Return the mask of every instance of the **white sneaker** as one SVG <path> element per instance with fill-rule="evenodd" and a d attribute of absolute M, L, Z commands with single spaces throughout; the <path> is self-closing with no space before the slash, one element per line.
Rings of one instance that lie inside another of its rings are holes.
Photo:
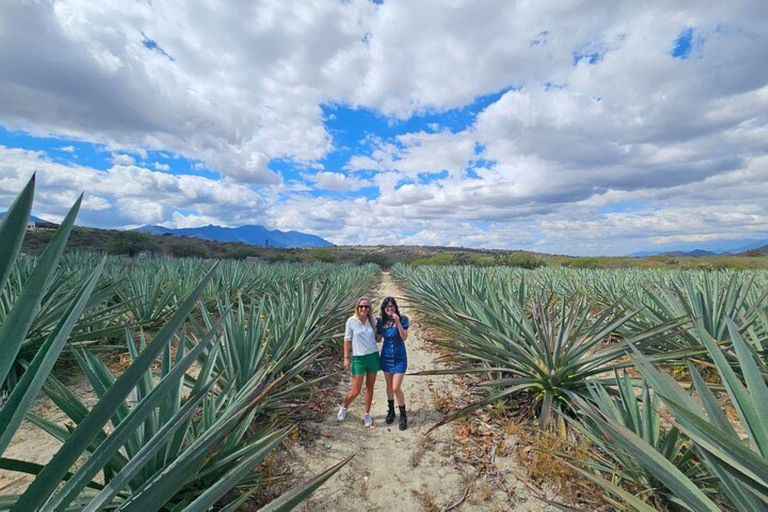
<path fill-rule="evenodd" d="M 342 423 L 345 419 L 347 414 L 347 409 L 343 407 L 341 407 L 338 412 L 337 415 L 337 421 Z"/>
<path fill-rule="evenodd" d="M 372 419 L 369 414 L 365 414 L 363 419 L 365 427 L 372 427 L 373 423 Z"/>

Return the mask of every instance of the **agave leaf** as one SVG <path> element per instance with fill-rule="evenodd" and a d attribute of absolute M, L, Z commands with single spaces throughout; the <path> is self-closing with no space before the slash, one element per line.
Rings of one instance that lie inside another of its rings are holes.
<path fill-rule="evenodd" d="M 291 510 L 309 496 L 313 492 L 347 464 L 349 463 L 356 454 L 353 454 L 302 485 L 295 488 L 269 503 L 260 509 L 259 512 L 286 512 Z"/>
<path fill-rule="evenodd" d="M 35 174 L 33 174 L 22 191 L 18 195 L 0 222 L 0 238 L 3 242 L 0 246 L 0 292 L 4 289 L 15 260 L 21 248 L 32 206 L 35 186 Z"/>
<path fill-rule="evenodd" d="M 765 382 L 748 346 L 742 338 L 736 325 L 730 319 L 726 318 L 726 324 L 729 330 L 730 337 L 734 346 L 747 387 L 750 400 L 740 405 L 746 408 L 754 408 L 758 424 L 750 426 L 750 430 L 758 431 L 757 439 L 763 439 L 767 442 L 759 446 L 760 452 L 764 457 L 768 457 L 768 386 Z"/>
<path fill-rule="evenodd" d="M 734 407 L 741 420 L 742 424 L 747 432 L 754 447 L 764 453 L 768 453 L 768 432 L 763 424 L 768 419 L 761 419 L 758 415 L 760 408 L 764 409 L 766 405 L 759 406 L 759 395 L 752 399 L 720 349 L 711 337 L 699 324 L 698 330 L 701 341 L 707 348 L 733 401 Z M 742 370 L 755 369 L 755 361 L 741 361 L 747 365 Z M 764 394 L 765 385 L 760 378 Z"/>
<path fill-rule="evenodd" d="M 40 473 L 45 466 L 43 465 L 21 460 L 9 458 L 0 458 L 0 469 L 8 471 L 19 472 L 32 475 L 36 475 Z M 103 486 L 95 482 L 89 482 L 88 487 L 93 489 L 100 490 Z M 68 480 L 73 474 L 69 472 L 65 474 L 64 480 Z"/>
<path fill-rule="evenodd" d="M 58 262 L 62 254 L 77 215 L 82 199 L 82 194 L 72 207 L 38 261 L 37 265 L 25 283 L 13 307 L 6 316 L 0 330 L 0 382 L 4 382 L 11 370 L 29 328 L 39 311 L 41 301 L 56 270 Z"/>
<path fill-rule="evenodd" d="M 208 510 L 249 472 L 255 468 L 269 453 L 281 443 L 290 432 L 290 428 L 275 434 L 273 438 L 260 444 L 259 449 L 238 464 L 184 509 L 187 512 L 202 512 Z"/>
<path fill-rule="evenodd" d="M 239 497 L 234 501 L 228 504 L 222 508 L 220 512 L 237 512 L 244 503 L 260 490 L 259 486 L 254 486 L 248 491 Z"/>
<path fill-rule="evenodd" d="M 712 416 L 707 418 L 698 404 L 677 385 L 671 377 L 655 369 L 641 353 L 635 352 L 634 359 L 638 368 L 675 415 L 675 426 L 688 437 L 702 453 L 710 468 L 719 479 L 728 496 L 741 506 L 740 510 L 751 510 L 745 504 L 754 501 L 753 497 L 747 495 L 739 486 L 746 486 L 754 496 L 760 497 L 768 494 L 768 463 L 762 455 L 742 442 L 730 425 L 724 428 L 722 413 L 715 413 L 716 403 L 697 372 L 692 373 L 706 410 L 712 410 Z M 749 399 L 739 382 L 729 382 L 727 386 L 734 407 L 751 408 L 751 412 L 739 414 L 748 421 L 754 417 L 754 405 L 749 406 Z M 730 363 L 717 355 L 721 349 L 706 337 L 702 336 L 724 380 L 733 376 Z M 757 366 L 747 349 L 741 364 Z M 760 424 L 752 425 L 752 431 L 759 432 Z"/>
<path fill-rule="evenodd" d="M 0 454 L 4 452 L 22 421 L 27 410 L 37 396 L 54 364 L 79 316 L 86 304 L 89 296 L 101 274 L 105 261 L 104 257 L 86 282 L 75 302 L 73 302 L 55 330 L 51 334 L 46 342 L 42 345 L 34 359 L 26 369 L 22 378 L 15 387 L 5 406 L 0 411 Z"/>
<path fill-rule="evenodd" d="M 580 408 L 585 413 L 609 436 L 619 445 L 652 471 L 656 478 L 697 511 L 704 511 L 719 512 L 720 508 L 706 496 L 691 480 L 643 439 L 632 431 L 621 425 L 604 417 L 599 411 L 579 397 L 574 397 Z"/>
<path fill-rule="evenodd" d="M 140 402 L 129 413 L 116 427 L 109 436 L 77 471 L 72 479 L 51 499 L 47 505 L 56 508 L 68 505 L 91 479 L 100 471 L 140 425 L 178 384 L 183 378 L 184 374 L 191 364 L 195 362 L 204 349 L 214 340 L 218 330 L 212 331 L 192 350 L 185 357 L 180 364 L 175 366 L 167 376 Z"/>
<path fill-rule="evenodd" d="M 609 481 L 594 474 L 584 470 L 567 461 L 563 461 L 568 467 L 617 497 L 638 512 L 657 512 L 657 510 L 625 490 Z"/>
<path fill-rule="evenodd" d="M 103 510 L 120 491 L 142 468 L 165 444 L 174 433 L 185 426 L 188 418 L 194 413 L 197 406 L 213 385 L 212 381 L 201 393 L 191 397 L 161 429 L 156 435 L 152 437 L 130 461 L 124 466 L 122 470 L 113 477 L 98 495 L 93 498 L 83 512 L 94 512 Z"/>
<path fill-rule="evenodd" d="M 193 308 L 196 301 L 213 275 L 214 266 L 179 308 L 169 322 L 162 327 L 153 341 L 125 371 L 83 420 L 45 468 L 20 498 L 12 510 L 17 511 L 33 510 L 43 505 L 59 484 L 64 474 L 84 452 L 94 437 L 101 433 L 102 429 L 148 368 Z"/>

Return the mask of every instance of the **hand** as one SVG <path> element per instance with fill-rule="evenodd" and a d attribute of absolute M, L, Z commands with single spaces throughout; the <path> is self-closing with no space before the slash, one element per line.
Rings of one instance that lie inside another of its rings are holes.
<path fill-rule="evenodd" d="M 344 357 L 344 362 L 343 362 L 345 370 L 349 370 L 350 368 L 350 358 L 348 357 Z"/>
<path fill-rule="evenodd" d="M 400 322 L 400 318 L 398 314 L 393 312 L 390 316 L 390 318 L 394 321 L 392 322 L 398 323 Z"/>

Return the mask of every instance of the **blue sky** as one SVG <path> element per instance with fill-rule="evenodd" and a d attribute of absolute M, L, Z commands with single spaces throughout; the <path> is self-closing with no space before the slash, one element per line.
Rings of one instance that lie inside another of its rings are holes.
<path fill-rule="evenodd" d="M 130 228 L 148 223 L 177 227 L 256 224 L 317 234 L 337 244 L 410 244 L 522 249 L 571 254 L 621 254 L 679 246 L 714 246 L 768 237 L 766 127 L 768 116 L 768 62 L 762 50 L 768 42 L 768 18 L 759 0 L 692 11 L 686 2 L 616 3 L 608 10 L 596 3 L 516 5 L 500 1 L 442 3 L 435 1 L 264 2 L 234 19 L 226 9 L 199 9 L 195 2 L 168 1 L 160 5 L 60 0 L 54 5 L 13 0 L 0 8 L 5 25 L 0 32 L 0 68 L 14 73 L 0 73 L 0 209 L 7 205 L 33 171 L 39 172 L 36 214 L 56 220 L 82 190 L 87 198 L 78 222 L 99 227 Z"/>

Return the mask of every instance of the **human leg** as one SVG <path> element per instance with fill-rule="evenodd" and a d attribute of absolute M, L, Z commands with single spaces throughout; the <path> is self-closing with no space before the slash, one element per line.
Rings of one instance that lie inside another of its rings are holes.
<path fill-rule="evenodd" d="M 385 420 L 387 424 L 392 424 L 395 418 L 394 392 L 392 388 L 392 380 L 393 374 L 389 372 L 383 371 L 386 383 L 386 390 L 387 396 L 388 410 L 387 415 Z"/>
<path fill-rule="evenodd" d="M 352 386 L 350 390 L 346 396 L 343 403 L 343 407 L 346 409 L 355 399 L 359 395 L 361 391 L 364 378 L 365 375 L 362 374 L 358 375 L 353 375 L 352 380 Z"/>
<path fill-rule="evenodd" d="M 372 401 L 373 394 L 376 377 L 377 373 L 367 373 L 365 376 L 365 380 L 366 390 L 364 399 L 365 401 L 365 413 L 369 415 Z"/>
<path fill-rule="evenodd" d="M 394 400 L 394 394 L 393 387 L 392 383 L 394 374 L 389 372 L 383 371 L 384 376 L 386 383 L 386 392 L 388 400 Z"/>
<path fill-rule="evenodd" d="M 405 374 L 403 373 L 392 374 L 392 389 L 393 393 L 396 398 L 398 406 L 405 406 L 405 401 L 404 394 L 402 390 L 402 384 Z"/>
<path fill-rule="evenodd" d="M 404 394 L 402 390 L 402 384 L 405 374 L 403 373 L 398 373 L 393 375 L 392 383 L 393 391 L 397 400 L 400 413 L 399 428 L 401 430 L 407 429 L 407 415 Z"/>

